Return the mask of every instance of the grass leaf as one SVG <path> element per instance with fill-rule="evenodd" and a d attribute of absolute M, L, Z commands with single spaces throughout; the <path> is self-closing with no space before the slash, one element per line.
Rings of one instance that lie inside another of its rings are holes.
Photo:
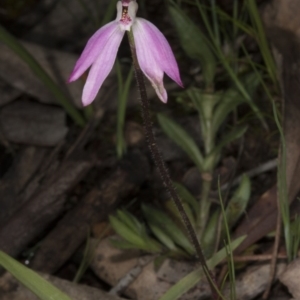
<path fill-rule="evenodd" d="M 194 286 L 203 278 L 205 274 L 204 273 L 201 267 L 186 276 L 179 281 L 166 292 L 159 300 L 173 300 L 177 299 Z M 227 255 L 225 247 L 219 251 L 210 259 L 207 261 L 208 269 L 212 269 L 219 264 L 222 260 L 226 258 Z M 231 249 L 233 250 L 239 246 L 245 238 L 247 236 L 242 236 L 231 242 Z"/>
<path fill-rule="evenodd" d="M 185 151 L 190 158 L 200 170 L 202 170 L 203 158 L 203 157 L 198 147 L 194 141 L 191 137 L 184 129 L 169 118 L 166 116 L 162 114 L 158 114 L 157 116 L 160 125 L 164 131 L 168 136 L 170 138 L 180 147 Z"/>
<path fill-rule="evenodd" d="M 71 298 L 65 294 L 53 285 L 32 270 L 28 268 L 11 257 L 4 252 L 0 251 L 0 265 L 13 275 L 14 277 L 30 290 L 42 300 L 71 300 Z"/>
<path fill-rule="evenodd" d="M 186 235 L 175 223 L 167 214 L 163 212 L 148 205 L 143 204 L 142 207 L 143 212 L 149 224 L 152 224 L 158 227 L 166 233 L 176 244 L 180 246 L 188 253 L 193 255 L 195 251 L 193 246 L 190 242 Z"/>
<path fill-rule="evenodd" d="M 216 71 L 216 61 L 211 48 L 208 40 L 205 36 L 189 17 L 177 6 L 175 4 L 169 6 L 169 11 L 174 21 L 174 24 L 177 30 L 181 45 L 185 52 L 191 58 L 199 61 L 202 67 L 203 71 L 203 75 L 205 80 L 206 86 L 210 86 L 213 83 Z"/>
<path fill-rule="evenodd" d="M 225 210 L 226 214 L 226 216 L 229 228 L 231 228 L 237 221 L 245 211 L 247 205 L 250 198 L 251 190 L 251 183 L 249 178 L 247 175 L 243 175 L 241 182 L 238 188 L 233 195 L 229 201 L 227 206 Z"/>

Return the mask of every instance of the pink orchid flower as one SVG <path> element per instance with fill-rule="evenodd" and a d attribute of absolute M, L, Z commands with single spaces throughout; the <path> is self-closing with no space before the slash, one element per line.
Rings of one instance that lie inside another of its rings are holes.
<path fill-rule="evenodd" d="M 141 69 L 145 75 L 150 81 L 156 92 L 160 100 L 167 103 L 167 93 L 163 84 L 163 77 L 164 72 L 180 86 L 182 86 L 178 66 L 172 51 L 166 39 L 160 31 L 151 23 L 144 19 L 136 17 L 138 6 L 135 0 L 123 0 L 117 2 L 117 15 L 116 20 L 109 23 L 98 30 L 89 40 L 83 52 L 78 60 L 68 82 L 76 81 L 89 67 L 91 67 L 83 90 L 82 99 L 83 106 L 89 105 L 95 98 L 101 86 L 111 70 L 115 61 L 118 49 L 126 31 L 132 30 L 135 42 L 136 51 L 139 64 Z"/>

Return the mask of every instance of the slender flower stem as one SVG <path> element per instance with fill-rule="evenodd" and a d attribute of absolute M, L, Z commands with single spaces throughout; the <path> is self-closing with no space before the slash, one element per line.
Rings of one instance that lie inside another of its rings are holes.
<path fill-rule="evenodd" d="M 187 231 L 189 235 L 191 241 L 196 251 L 196 254 L 204 270 L 204 272 L 208 278 L 208 281 L 211 287 L 213 299 L 218 299 L 218 296 L 212 283 L 211 284 L 211 279 L 215 285 L 214 277 L 208 268 L 201 246 L 199 242 L 195 231 L 184 209 L 182 202 L 179 197 L 174 187 L 172 182 L 167 168 L 159 150 L 157 146 L 156 139 L 154 134 L 153 129 L 150 113 L 150 107 L 145 85 L 143 72 L 140 68 L 137 57 L 136 52 L 133 34 L 131 30 L 128 34 L 129 43 L 130 45 L 137 84 L 141 99 L 142 114 L 144 122 L 144 127 L 148 144 L 154 161 L 159 171 L 160 175 L 167 190 L 171 196 L 176 206 L 185 225 Z"/>

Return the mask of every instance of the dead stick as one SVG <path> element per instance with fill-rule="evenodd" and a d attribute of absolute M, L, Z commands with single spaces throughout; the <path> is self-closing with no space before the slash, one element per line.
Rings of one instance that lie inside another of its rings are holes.
<path fill-rule="evenodd" d="M 140 153 L 131 153 L 111 175 L 102 183 L 100 188 L 94 188 L 83 200 L 83 201 L 67 214 L 64 217 L 55 228 L 43 241 L 32 262 L 32 268 L 48 273 L 53 273 L 61 267 L 73 254 L 82 243 L 87 239 L 87 235 L 91 226 L 96 223 L 106 219 L 109 213 L 114 209 L 121 199 L 134 192 L 146 178 L 149 169 L 148 162 Z"/>
<path fill-rule="evenodd" d="M 64 201 L 59 200 L 63 196 L 78 183 L 92 166 L 91 161 L 67 161 L 54 173 L 50 181 L 33 197 L 28 201 L 1 227 L 0 234 L 0 249 L 12 256 L 16 256 L 23 250 L 26 245 L 40 234 L 56 218 L 63 209 Z"/>

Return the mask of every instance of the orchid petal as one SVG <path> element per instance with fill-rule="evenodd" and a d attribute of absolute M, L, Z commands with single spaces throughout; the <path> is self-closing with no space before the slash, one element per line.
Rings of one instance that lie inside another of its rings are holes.
<path fill-rule="evenodd" d="M 105 43 L 105 47 L 101 47 L 98 51 L 98 56 L 96 60 L 93 64 L 91 68 L 83 90 L 82 100 L 83 106 L 89 105 L 95 98 L 103 82 L 106 78 L 110 72 L 113 66 L 117 53 L 119 47 L 125 32 L 121 30 L 119 26 L 116 26 L 114 31 L 106 41 Z"/>
<path fill-rule="evenodd" d="M 69 82 L 77 80 L 95 61 L 99 55 L 100 51 L 105 48 L 106 44 L 111 37 L 118 29 L 118 22 L 113 21 L 100 28 L 89 40 L 83 52 L 78 60 L 70 77 Z"/>
<path fill-rule="evenodd" d="M 137 5 L 136 1 L 131 1 L 130 3 L 129 1 L 128 8 L 128 13 L 129 17 L 133 20 L 131 21 L 134 22 L 136 18 L 136 14 L 138 9 L 138 3 Z"/>
<path fill-rule="evenodd" d="M 143 72 L 150 81 L 155 89 L 158 96 L 163 102 L 167 103 L 167 94 L 163 85 L 163 72 L 164 72 L 179 85 L 182 86 L 177 63 L 169 44 L 163 35 L 153 24 L 142 18 L 136 18 L 136 22 L 132 28 L 137 52 L 138 61 Z"/>
<path fill-rule="evenodd" d="M 168 42 L 164 36 L 157 27 L 145 19 L 139 18 L 139 22 L 141 23 L 144 28 L 145 34 L 149 36 L 147 38 L 150 43 L 149 47 L 153 48 L 153 51 L 155 51 L 155 55 L 164 72 L 180 86 L 183 87 L 182 81 L 181 80 L 177 63 L 171 48 Z"/>
<path fill-rule="evenodd" d="M 121 20 L 122 16 L 122 8 L 123 6 L 121 1 L 118 1 L 116 5 L 117 12 L 116 21 L 117 21 Z"/>
<path fill-rule="evenodd" d="M 167 102 L 167 93 L 164 87 L 163 82 L 163 70 L 157 58 L 156 52 L 153 47 L 157 46 L 152 44 L 152 40 L 149 38 L 149 34 L 146 33 L 142 22 L 140 22 L 140 18 L 137 18 L 135 23 L 132 27 L 135 43 L 137 56 L 141 69 L 145 75 L 151 82 L 157 94 L 161 101 L 165 103 Z"/>

